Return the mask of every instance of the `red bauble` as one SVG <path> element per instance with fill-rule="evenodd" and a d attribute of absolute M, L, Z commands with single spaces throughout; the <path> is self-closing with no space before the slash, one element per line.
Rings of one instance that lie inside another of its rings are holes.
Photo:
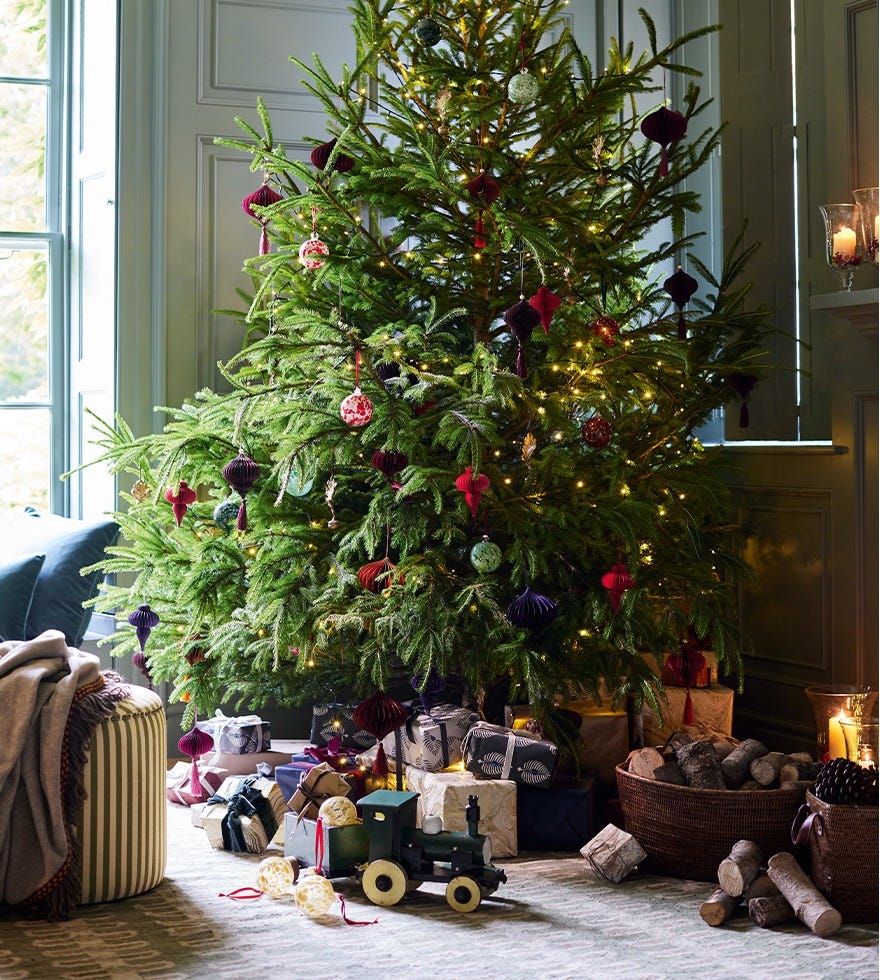
<path fill-rule="evenodd" d="M 607 346 L 614 346 L 616 343 L 615 337 L 620 333 L 620 328 L 618 322 L 610 316 L 602 315 L 593 322 L 591 326 L 593 333 L 600 337 Z"/>
<path fill-rule="evenodd" d="M 546 286 L 542 285 L 538 290 L 536 294 L 529 299 L 529 304 L 539 313 L 545 334 L 549 334 L 549 327 L 554 313 L 561 303 L 561 298 L 548 289 Z"/>
<path fill-rule="evenodd" d="M 613 565 L 610 571 L 605 573 L 602 577 L 602 585 L 608 590 L 613 609 L 616 615 L 619 611 L 624 592 L 634 586 L 634 581 L 627 568 L 623 563 L 618 562 Z"/>
<path fill-rule="evenodd" d="M 474 477 L 472 466 L 468 466 L 463 474 L 456 478 L 455 484 L 458 489 L 464 493 L 465 499 L 473 517 L 476 518 L 480 503 L 482 493 L 491 485 L 489 479 L 484 473 Z"/>
<path fill-rule="evenodd" d="M 367 396 L 362 394 L 359 387 L 355 387 L 354 392 L 346 397 L 340 405 L 340 415 L 344 422 L 351 427 L 362 427 L 370 422 L 373 412 L 373 404 Z"/>
<path fill-rule="evenodd" d="M 357 574 L 358 579 L 363 588 L 370 592 L 377 593 L 394 584 L 394 574 L 396 567 L 387 557 L 380 560 L 369 563 L 361 567 Z M 403 584 L 404 577 L 400 576 L 397 580 L 398 584 Z"/>
<path fill-rule="evenodd" d="M 600 416 L 594 415 L 582 425 L 582 436 L 586 444 L 593 448 L 604 448 L 609 444 L 613 431 L 611 424 L 606 420 Z"/>
<path fill-rule="evenodd" d="M 165 498 L 172 506 L 172 508 L 178 528 L 180 526 L 183 518 L 190 504 L 194 503 L 197 497 L 196 493 L 185 481 L 181 480 L 176 491 L 172 488 L 168 488 L 165 492 Z"/>

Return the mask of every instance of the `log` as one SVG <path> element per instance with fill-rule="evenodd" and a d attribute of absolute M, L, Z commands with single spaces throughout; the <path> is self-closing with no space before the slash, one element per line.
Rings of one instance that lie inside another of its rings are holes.
<path fill-rule="evenodd" d="M 763 928 L 790 922 L 797 918 L 790 904 L 784 896 L 778 893 L 775 895 L 759 897 L 752 899 L 748 902 L 748 912 L 751 919 L 759 926 Z"/>
<path fill-rule="evenodd" d="M 745 890 L 742 897 L 745 902 L 749 902 L 753 899 L 767 897 L 780 894 L 778 888 L 767 875 L 766 873 L 761 873 Z"/>
<path fill-rule="evenodd" d="M 744 892 L 759 875 L 763 859 L 761 851 L 758 845 L 752 841 L 746 840 L 739 840 L 734 845 L 729 854 L 720 864 L 718 870 L 718 881 L 721 888 L 731 896 L 742 896 Z"/>
<path fill-rule="evenodd" d="M 765 788 L 771 787 L 778 783 L 781 769 L 790 759 L 786 754 L 779 752 L 770 752 L 763 756 L 753 759 L 750 764 L 749 771 L 752 779 Z"/>
<path fill-rule="evenodd" d="M 724 789 L 725 785 L 720 764 L 710 741 L 696 741 L 683 746 L 677 751 L 676 756 L 677 763 L 689 786 L 697 788 L 716 789 Z"/>
<path fill-rule="evenodd" d="M 779 788 L 782 790 L 799 790 L 805 794 L 807 790 L 813 791 L 815 787 L 815 780 L 791 780 L 781 782 Z"/>
<path fill-rule="evenodd" d="M 806 763 L 813 762 L 814 758 L 807 752 L 788 753 L 789 760 L 794 763 Z"/>
<path fill-rule="evenodd" d="M 688 783 L 676 762 L 672 762 L 663 764 L 654 770 L 654 777 L 657 781 L 677 785 L 685 786 Z"/>
<path fill-rule="evenodd" d="M 780 782 L 806 781 L 804 780 L 814 781 L 822 767 L 822 763 L 810 761 L 805 762 L 801 761 L 793 761 L 784 764 L 780 772 Z"/>
<path fill-rule="evenodd" d="M 741 897 L 730 895 L 719 887 L 708 899 L 700 905 L 700 914 L 704 921 L 711 926 L 719 926 L 725 922 L 741 904 Z"/>
<path fill-rule="evenodd" d="M 629 772 L 647 779 L 655 779 L 654 771 L 665 764 L 663 758 L 658 750 L 648 747 L 631 751 L 628 758 L 628 766 Z"/>
<path fill-rule="evenodd" d="M 738 787 L 738 791 L 757 791 L 762 789 L 759 783 L 754 780 L 749 779 L 745 781 L 742 785 Z"/>
<path fill-rule="evenodd" d="M 631 835 L 612 824 L 608 824 L 593 838 L 582 847 L 580 851 L 594 875 L 614 883 L 619 883 L 643 861 L 647 858 L 647 854 L 635 838 Z"/>
<path fill-rule="evenodd" d="M 712 743 L 719 761 L 721 761 L 731 753 L 735 747 L 733 743 L 726 741 L 716 741 Z"/>
<path fill-rule="evenodd" d="M 726 787 L 732 789 L 738 788 L 748 777 L 750 764 L 753 759 L 766 755 L 768 751 L 764 745 L 755 739 L 746 739 L 737 746 L 721 763 L 721 769 Z"/>
<path fill-rule="evenodd" d="M 801 868 L 792 854 L 785 852 L 779 852 L 771 857 L 768 863 L 768 874 L 792 907 L 796 916 L 816 935 L 826 939 L 838 931 L 842 923 L 841 915 L 816 888 Z"/>

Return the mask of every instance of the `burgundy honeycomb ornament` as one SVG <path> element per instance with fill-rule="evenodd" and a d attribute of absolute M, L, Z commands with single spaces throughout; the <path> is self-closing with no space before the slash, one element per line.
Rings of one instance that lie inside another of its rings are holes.
<path fill-rule="evenodd" d="M 319 170 L 324 170 L 337 145 L 338 139 L 334 138 L 312 149 L 310 157 L 312 164 Z M 345 173 L 351 170 L 355 163 L 355 159 L 340 151 L 336 156 L 331 170 L 338 173 Z"/>
<path fill-rule="evenodd" d="M 242 207 L 245 212 L 260 224 L 261 230 L 259 245 L 259 255 L 269 254 L 270 246 L 266 230 L 268 220 L 256 212 L 255 208 L 266 208 L 281 200 L 282 196 L 275 191 L 265 180 L 261 187 L 256 191 L 244 198 L 242 202 Z"/>
<path fill-rule="evenodd" d="M 238 455 L 229 462 L 223 469 L 222 474 L 233 490 L 240 494 L 241 502 L 237 516 L 236 527 L 244 532 L 247 528 L 246 494 L 254 485 L 260 474 L 260 467 L 256 462 L 245 454 L 243 449 L 240 449 Z"/>
<path fill-rule="evenodd" d="M 623 594 L 634 585 L 634 580 L 628 570 L 626 565 L 621 562 L 617 562 L 612 566 L 611 570 L 602 575 L 602 585 L 608 590 L 611 603 L 615 614 L 619 613 Z"/>
<path fill-rule="evenodd" d="M 661 145 L 661 161 L 659 171 L 660 176 L 667 177 L 669 172 L 667 148 L 679 140 L 687 133 L 687 119 L 680 113 L 664 106 L 645 117 L 641 124 L 641 132 L 649 139 Z"/>

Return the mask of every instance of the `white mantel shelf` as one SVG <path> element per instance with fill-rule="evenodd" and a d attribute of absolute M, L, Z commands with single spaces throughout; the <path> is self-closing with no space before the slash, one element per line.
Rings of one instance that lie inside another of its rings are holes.
<path fill-rule="evenodd" d="M 878 333 L 878 302 L 880 302 L 880 290 L 876 288 L 848 291 L 840 290 L 834 293 L 811 295 L 810 300 L 810 310 L 825 311 L 836 317 L 848 320 L 865 336 L 877 339 Z"/>

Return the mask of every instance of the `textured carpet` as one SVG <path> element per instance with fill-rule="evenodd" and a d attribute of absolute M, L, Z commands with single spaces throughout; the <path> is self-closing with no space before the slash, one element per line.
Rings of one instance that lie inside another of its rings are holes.
<path fill-rule="evenodd" d="M 255 980 L 272 977 L 378 980 L 450 977 L 493 980 L 618 980 L 672 980 L 748 978 L 861 980 L 878 976 L 878 928 L 846 925 L 833 939 L 820 940 L 799 924 L 762 931 L 743 916 L 718 929 L 704 925 L 698 914 L 699 903 L 712 891 L 707 884 L 637 875 L 618 887 L 589 878 L 581 857 L 540 857 L 502 862 L 510 880 L 475 912 L 464 916 L 449 909 L 435 885 L 426 885 L 393 909 L 377 909 L 364 899 L 355 881 L 337 881 L 352 919 L 379 918 L 377 926 L 349 927 L 335 914 L 316 921 L 302 916 L 291 900 L 232 901 L 217 895 L 253 882 L 258 858 L 213 851 L 183 808 L 169 806 L 169 860 L 166 880 L 152 892 L 112 904 L 82 908 L 70 922 L 50 926 L 0 915 L 0 979 L 13 980 L 37 977 L 64 980 L 104 980 L 108 978 Z"/>

